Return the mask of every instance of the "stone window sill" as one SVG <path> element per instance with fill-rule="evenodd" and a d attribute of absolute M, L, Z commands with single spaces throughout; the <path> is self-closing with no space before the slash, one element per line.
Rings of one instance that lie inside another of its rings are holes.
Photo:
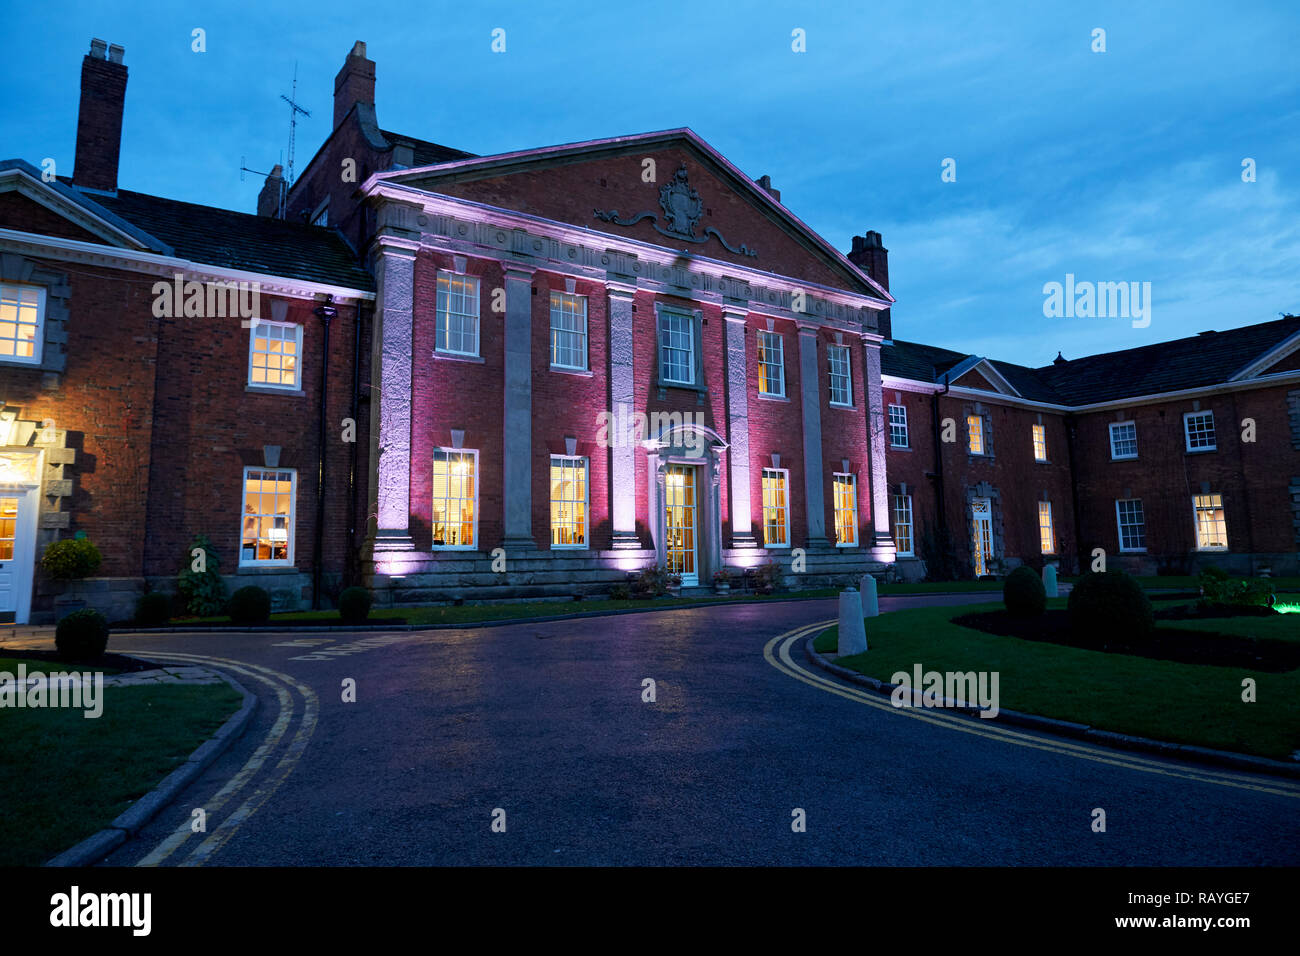
<path fill-rule="evenodd" d="M 296 389 L 282 388 L 248 384 L 245 388 L 246 392 L 252 394 L 278 395 L 289 396 L 305 396 L 305 391 L 300 388 Z"/>
<path fill-rule="evenodd" d="M 594 371 L 589 369 L 584 370 L 551 365 L 550 371 L 558 373 L 580 377 L 590 378 L 594 376 Z"/>
<path fill-rule="evenodd" d="M 457 354 L 440 352 L 435 350 L 432 354 L 433 358 L 438 360 L 464 362 L 474 364 L 485 364 L 485 359 L 480 356 L 461 355 Z"/>

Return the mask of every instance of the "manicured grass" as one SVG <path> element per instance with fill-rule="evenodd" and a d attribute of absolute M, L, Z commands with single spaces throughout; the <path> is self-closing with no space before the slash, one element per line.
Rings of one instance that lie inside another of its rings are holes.
<path fill-rule="evenodd" d="M 882 596 L 956 592 L 982 592 L 987 591 L 1001 593 L 1004 581 L 1000 580 L 963 580 L 944 582 L 914 582 L 878 583 L 878 594 Z"/>
<path fill-rule="evenodd" d="M 121 673 L 120 668 L 99 665 L 92 663 L 79 663 L 26 658 L 22 659 L 5 657 L 0 657 L 0 670 L 16 676 L 17 667 L 20 662 L 26 665 L 27 673 L 38 671 L 46 675 L 52 672 L 89 671 L 102 673 L 106 675 Z"/>
<path fill-rule="evenodd" d="M 952 624 L 952 617 L 1000 607 L 994 604 L 928 608 L 892 612 L 867 620 L 868 653 L 836 660 L 837 664 L 887 682 L 896 671 L 910 672 L 917 662 L 927 671 L 998 671 L 1001 707 L 1085 724 L 1107 730 L 1170 741 L 1284 759 L 1300 747 L 1300 670 L 1279 674 L 1173 662 L 1087 650 L 984 633 Z M 1249 627 L 1263 621 L 1272 626 L 1274 620 L 1236 618 L 1180 623 L 1181 628 L 1227 631 L 1227 625 Z M 838 630 L 834 627 L 817 638 L 815 648 L 834 652 Z M 1242 702 L 1242 679 L 1250 676 L 1257 682 L 1256 703 Z"/>
<path fill-rule="evenodd" d="M 218 685 L 193 685 L 105 688 L 102 716 L 87 720 L 80 709 L 4 709 L 0 724 L 0 866 L 36 866 L 97 832 L 154 787 L 218 729 L 239 706 L 240 696 L 225 683 Z M 29 670 L 45 669 L 46 661 L 27 661 Z"/>

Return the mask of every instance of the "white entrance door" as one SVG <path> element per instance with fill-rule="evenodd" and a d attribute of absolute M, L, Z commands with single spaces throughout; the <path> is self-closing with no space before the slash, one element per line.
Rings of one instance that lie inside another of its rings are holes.
<path fill-rule="evenodd" d="M 665 476 L 665 559 L 669 573 L 681 575 L 682 586 L 697 586 L 699 582 L 697 562 L 697 526 L 696 469 L 693 465 L 667 465 Z"/>
<path fill-rule="evenodd" d="M 977 578 L 989 573 L 989 564 L 993 558 L 993 544 L 990 500 L 986 498 L 977 498 L 972 501 L 972 555 L 975 574 Z"/>
<path fill-rule="evenodd" d="M 0 487 L 0 623 L 27 622 L 30 610 L 30 596 L 33 572 L 34 541 L 30 509 L 35 507 L 35 494 L 27 490 L 6 490 Z"/>

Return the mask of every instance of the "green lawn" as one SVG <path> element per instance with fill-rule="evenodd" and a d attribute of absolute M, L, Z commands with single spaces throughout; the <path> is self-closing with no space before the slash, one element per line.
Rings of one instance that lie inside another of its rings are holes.
<path fill-rule="evenodd" d="M 0 670 L 16 676 L 18 664 L 24 663 L 29 674 L 35 670 L 45 674 L 52 672 L 84 671 L 90 670 L 108 675 L 121 673 L 120 668 L 109 667 L 83 663 L 71 663 L 53 660 L 20 659 L 0 656 Z"/>
<path fill-rule="evenodd" d="M 97 832 L 154 787 L 215 732 L 237 710 L 241 696 L 224 684 L 105 688 L 102 716 L 87 720 L 80 709 L 5 709 L 0 712 L 0 866 L 36 866 Z M 46 670 L 46 662 L 28 660 L 28 670 Z"/>
<path fill-rule="evenodd" d="M 896 671 L 910 672 L 917 662 L 927 671 L 998 671 L 1001 707 L 1085 724 L 1106 730 L 1286 760 L 1300 745 L 1300 670 L 1279 674 L 1188 664 L 1086 650 L 984 633 L 951 623 L 954 616 L 1001 607 L 993 604 L 895 611 L 867 620 L 868 653 L 836 660 L 837 664 L 887 682 Z M 1179 623 L 1180 628 L 1241 632 L 1273 637 L 1290 624 L 1286 617 L 1280 620 L 1238 618 Z M 837 627 L 818 636 L 814 646 L 821 651 L 835 651 Z M 1249 676 L 1257 681 L 1257 702 L 1243 703 L 1241 680 Z M 1268 626 L 1269 634 L 1259 633 L 1260 622 Z M 1060 598 L 1048 605 L 1063 606 Z"/>

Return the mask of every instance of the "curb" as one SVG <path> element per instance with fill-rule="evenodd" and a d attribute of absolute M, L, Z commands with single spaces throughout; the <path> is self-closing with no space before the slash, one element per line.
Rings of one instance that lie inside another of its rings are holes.
<path fill-rule="evenodd" d="M 211 738 L 199 746 L 184 763 L 167 776 L 157 787 L 138 800 L 103 829 L 43 864 L 47 867 L 81 867 L 88 866 L 104 858 L 134 835 L 196 779 L 245 731 L 257 707 L 258 699 L 237 681 L 222 672 L 221 677 L 244 696 L 241 706 L 216 732 Z"/>
<path fill-rule="evenodd" d="M 1266 758 L 1135 736 L 1097 729 L 1087 725 L 1000 708 L 996 718 L 979 717 L 979 707 L 944 707 L 975 720 L 1003 723 L 1099 744 L 1110 748 L 1133 751 L 1234 769 L 1300 779 L 1300 766 Z M 850 682 L 889 696 L 898 685 L 881 681 L 835 664 L 813 648 L 817 634 L 804 639 L 806 657 L 810 662 L 821 669 Z"/>

